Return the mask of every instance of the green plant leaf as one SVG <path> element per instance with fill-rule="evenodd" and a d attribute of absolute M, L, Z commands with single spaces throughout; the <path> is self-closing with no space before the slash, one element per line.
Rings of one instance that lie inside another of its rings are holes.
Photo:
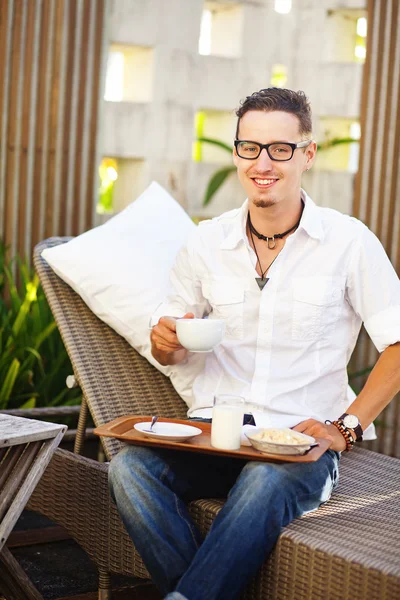
<path fill-rule="evenodd" d="M 321 151 L 328 149 L 335 146 L 346 144 L 355 143 L 359 143 L 360 140 L 352 138 L 332 138 L 318 144 L 317 145 L 317 149 Z"/>
<path fill-rule="evenodd" d="M 15 358 L 14 358 L 7 372 L 6 376 L 0 389 L 0 408 L 4 409 L 8 404 L 20 367 L 20 362 Z"/>
<path fill-rule="evenodd" d="M 203 137 L 199 137 L 198 139 L 197 137 L 197 141 L 204 143 L 208 143 L 209 144 L 214 145 L 228 152 L 232 155 L 233 151 L 233 146 L 231 146 L 221 141 L 216 139 Z"/>
<path fill-rule="evenodd" d="M 54 321 L 48 325 L 38 336 L 36 339 L 35 344 L 35 348 L 38 349 L 42 344 L 52 333 L 54 331 L 58 328 L 55 322 Z"/>
<path fill-rule="evenodd" d="M 230 174 L 236 171 L 236 166 L 229 166 L 221 169 L 215 172 L 208 184 L 203 202 L 203 206 L 207 206 L 211 200 L 214 195 L 225 181 Z"/>
<path fill-rule="evenodd" d="M 35 408 L 36 406 L 36 397 L 32 397 L 19 407 L 21 409 L 26 409 Z"/>
<path fill-rule="evenodd" d="M 68 400 L 63 403 L 63 406 L 76 406 L 81 405 L 82 399 L 82 394 L 80 394 L 75 397 Z"/>

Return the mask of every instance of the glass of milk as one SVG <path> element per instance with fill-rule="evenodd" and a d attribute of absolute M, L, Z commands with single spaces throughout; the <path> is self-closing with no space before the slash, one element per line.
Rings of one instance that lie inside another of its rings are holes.
<path fill-rule="evenodd" d="M 238 396 L 225 394 L 221 394 L 214 397 L 214 402 L 213 406 L 211 432 L 211 445 L 216 448 L 231 450 L 236 450 L 240 448 L 240 444 L 243 421 L 245 406 L 244 398 Z"/>

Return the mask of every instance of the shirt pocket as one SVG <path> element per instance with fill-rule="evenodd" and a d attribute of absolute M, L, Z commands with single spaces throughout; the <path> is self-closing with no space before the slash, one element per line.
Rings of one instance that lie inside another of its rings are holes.
<path fill-rule="evenodd" d="M 244 330 L 243 322 L 244 320 L 244 290 L 239 288 L 236 282 L 226 279 L 209 282 L 206 286 L 209 298 L 209 302 L 212 308 L 209 318 L 217 319 L 221 319 L 225 321 L 225 337 L 228 339 L 242 339 Z"/>
<path fill-rule="evenodd" d="M 341 315 L 344 295 L 345 282 L 344 278 L 336 276 L 314 276 L 310 277 L 295 277 L 292 282 L 293 286 L 292 334 L 292 339 L 308 341 L 314 340 L 332 330 Z"/>

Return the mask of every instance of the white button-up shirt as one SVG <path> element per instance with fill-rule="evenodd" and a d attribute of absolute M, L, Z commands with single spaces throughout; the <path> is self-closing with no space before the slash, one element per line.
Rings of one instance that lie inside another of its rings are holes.
<path fill-rule="evenodd" d="M 163 315 L 181 316 L 190 310 L 197 317 L 223 319 L 226 323 L 226 331 L 223 341 L 210 353 L 203 355 L 204 365 L 200 372 L 198 355 L 191 367 L 191 356 L 187 360 L 185 369 L 193 369 L 193 389 L 188 416 L 210 416 L 214 394 L 236 394 L 244 397 L 259 426 L 291 427 L 308 418 L 333 420 L 345 412 L 354 397 L 348 394 L 347 366 L 363 322 L 377 349 L 381 352 L 389 345 L 400 341 L 400 281 L 378 239 L 366 226 L 356 219 L 327 208 L 320 208 L 302 191 L 305 206 L 298 229 L 286 239 L 285 245 L 268 272 L 269 281 L 261 292 L 256 281 L 256 256 L 248 241 L 246 230 L 248 203 L 217 218 L 200 223 L 196 233 L 179 253 L 170 276 L 170 294 L 152 317 L 153 324 Z M 373 428 L 369 428 L 364 438 L 374 437 Z"/>

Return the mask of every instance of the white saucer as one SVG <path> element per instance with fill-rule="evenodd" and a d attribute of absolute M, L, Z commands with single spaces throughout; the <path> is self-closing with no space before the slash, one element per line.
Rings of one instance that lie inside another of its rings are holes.
<path fill-rule="evenodd" d="M 182 442 L 186 440 L 201 434 L 202 430 L 197 427 L 178 423 L 158 422 L 154 425 L 152 431 L 143 431 L 150 428 L 151 421 L 147 421 L 134 424 L 135 431 L 136 430 L 145 436 L 160 439 L 172 441 L 178 441 Z"/>

